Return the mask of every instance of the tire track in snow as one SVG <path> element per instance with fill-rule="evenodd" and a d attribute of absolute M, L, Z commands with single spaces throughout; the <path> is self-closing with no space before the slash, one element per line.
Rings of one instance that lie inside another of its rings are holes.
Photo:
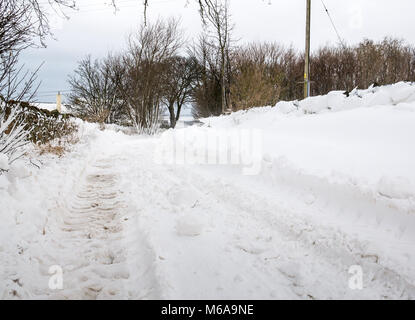
<path fill-rule="evenodd" d="M 48 298 L 59 299 L 120 299 L 155 298 L 158 290 L 153 291 L 154 284 L 140 278 L 141 275 L 130 277 L 131 273 L 136 273 L 143 269 L 147 271 L 146 277 L 154 281 L 154 277 L 149 277 L 148 273 L 150 260 L 149 255 L 144 244 L 135 243 L 136 248 L 134 253 L 141 258 L 129 262 L 131 250 L 127 250 L 125 235 L 125 221 L 124 216 L 127 206 L 118 187 L 119 177 L 114 171 L 114 160 L 110 158 L 103 158 L 98 160 L 91 166 L 87 168 L 76 194 L 63 211 L 63 215 L 60 225 L 59 256 L 53 261 L 63 269 L 64 288 L 52 294 Z"/>
<path fill-rule="evenodd" d="M 64 290 L 56 292 L 54 298 L 79 299 L 100 299 L 121 298 L 123 294 L 122 280 L 129 279 L 129 271 L 124 267 L 125 257 L 121 242 L 122 236 L 122 226 L 120 222 L 120 212 L 123 207 L 123 203 L 116 188 L 117 178 L 116 174 L 111 171 L 111 160 L 101 159 L 88 169 L 77 192 L 63 214 L 61 228 L 63 232 L 61 241 L 60 257 L 57 262 L 63 269 Z"/>

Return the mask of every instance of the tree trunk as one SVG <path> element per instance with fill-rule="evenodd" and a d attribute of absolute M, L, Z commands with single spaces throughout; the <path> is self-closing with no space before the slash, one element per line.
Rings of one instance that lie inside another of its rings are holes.
<path fill-rule="evenodd" d="M 182 106 L 180 103 L 178 106 L 176 117 L 176 122 L 179 121 L 180 116 L 181 112 L 181 108 Z"/>
<path fill-rule="evenodd" d="M 176 124 L 176 117 L 174 109 L 174 104 L 170 104 L 168 108 L 170 115 L 170 126 L 171 128 L 175 128 Z"/>
<path fill-rule="evenodd" d="M 226 112 L 226 95 L 225 80 L 224 73 L 222 73 L 221 88 L 221 95 L 222 99 L 221 103 L 222 107 L 222 114 L 225 114 Z"/>
<path fill-rule="evenodd" d="M 222 114 L 225 114 L 226 110 L 226 97 L 225 78 L 225 57 L 224 50 L 225 49 L 221 48 L 221 105 L 222 111 L 221 109 Z"/>

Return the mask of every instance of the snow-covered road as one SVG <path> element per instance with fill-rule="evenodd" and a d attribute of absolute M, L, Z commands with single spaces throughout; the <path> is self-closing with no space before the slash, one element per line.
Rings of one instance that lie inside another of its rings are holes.
<path fill-rule="evenodd" d="M 113 129 L 103 131 L 92 125 L 85 125 L 83 138 L 73 151 L 61 159 L 46 159 L 41 169 L 14 168 L 0 180 L 3 219 L 0 248 L 1 267 L 0 298 L 108 299 L 415 299 L 415 240 L 414 153 L 410 146 L 414 132 L 415 108 L 411 105 L 381 107 L 304 117 L 291 117 L 275 114 L 275 109 L 265 109 L 212 120 L 208 126 L 170 131 L 152 138 L 124 134 Z M 259 127 L 264 131 L 264 151 L 259 174 L 243 175 L 242 165 L 212 164 L 165 164 L 157 159 L 160 149 L 173 141 L 186 142 L 191 150 L 201 150 L 199 137 L 220 128 L 235 126 L 240 129 Z M 63 288 L 50 287 L 59 267 L 62 271 Z M 377 163 L 373 162 L 377 155 L 383 156 Z M 269 116 L 276 116 L 268 125 Z"/>
<path fill-rule="evenodd" d="M 153 139 L 135 138 L 109 132 L 100 132 L 89 151 L 88 161 L 75 183 L 73 196 L 59 207 L 59 223 L 49 223 L 51 241 L 41 253 L 50 252 L 45 267 L 58 264 L 63 270 L 64 289 L 55 291 L 45 288 L 43 297 L 79 299 L 92 298 L 243 299 L 316 299 L 347 298 L 415 298 L 413 255 L 413 244 L 386 234 L 373 227 L 362 227 L 353 219 L 345 220 L 345 212 L 376 206 L 371 200 L 346 190 L 328 190 L 322 185 L 302 182 L 308 177 L 296 177 L 298 184 L 287 179 L 284 183 L 242 175 L 239 169 L 222 166 L 166 166 L 154 164 L 154 150 L 159 142 L 157 138 Z M 363 272 L 364 290 L 351 290 L 349 282 L 353 275 L 348 272 L 352 266 L 360 266 Z M 353 200 L 353 206 L 344 205 Z"/>
<path fill-rule="evenodd" d="M 44 227 L 45 235 L 28 244 L 27 258 L 37 260 L 36 264 L 20 265 L 31 272 L 14 275 L 19 279 L 16 292 L 20 297 L 70 299 L 121 298 L 222 299 L 260 299 L 393 298 L 415 298 L 413 253 L 413 242 L 405 242 L 369 228 L 359 230 L 352 219 L 344 221 L 344 213 L 351 196 L 363 208 L 377 206 L 371 200 L 347 191 L 332 190 L 328 193 L 325 186 L 311 184 L 304 188 L 303 177 L 298 177 L 297 187 L 292 180 L 284 183 L 242 175 L 239 169 L 222 166 L 169 166 L 155 165 L 153 156 L 158 140 L 131 137 L 105 130 L 97 136 L 82 156 L 86 160 L 77 178 L 72 178 L 72 169 L 62 179 L 70 196 L 58 195 L 45 203 L 58 203 L 54 208 L 44 208 L 51 212 Z M 349 268 L 356 265 L 363 269 L 364 290 L 350 290 L 349 285 Z M 63 290 L 51 290 L 48 286 L 50 276 L 47 269 L 56 265 L 63 269 Z"/>

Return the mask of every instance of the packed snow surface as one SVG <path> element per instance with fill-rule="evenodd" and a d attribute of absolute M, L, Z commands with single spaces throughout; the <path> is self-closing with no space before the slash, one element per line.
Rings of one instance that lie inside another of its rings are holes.
<path fill-rule="evenodd" d="M 40 156 L 32 149 L 24 158 L 9 165 L 3 156 L 0 163 L 7 171 L 0 176 L 0 298 L 13 299 L 301 299 L 415 299 L 415 86 L 409 83 L 399 83 L 394 85 L 351 91 L 348 97 L 341 92 L 294 102 L 281 102 L 274 106 L 243 111 L 220 117 L 203 119 L 204 125 L 169 131 L 154 137 L 128 135 L 113 128 L 102 130 L 91 124 L 81 124 L 80 142 L 62 158 L 46 155 Z M 236 137 L 240 144 L 206 143 L 210 138 L 225 135 L 230 139 Z M 51 281 L 61 267 L 63 287 L 56 289 Z M 212 150 L 217 152 L 216 162 L 205 160 Z M 228 161 L 224 159 L 228 154 L 240 155 Z"/>

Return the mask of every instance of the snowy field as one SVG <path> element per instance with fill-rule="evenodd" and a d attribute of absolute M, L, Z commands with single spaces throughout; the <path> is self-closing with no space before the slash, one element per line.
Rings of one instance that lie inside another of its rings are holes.
<path fill-rule="evenodd" d="M 274 107 L 265 107 L 202 120 L 205 125 L 167 131 L 154 137 L 124 134 L 113 127 L 102 131 L 95 125 L 80 123 L 80 142 L 61 158 L 50 155 L 39 156 L 32 148 L 20 162 L 16 162 L 0 178 L 0 298 L 7 299 L 415 299 L 415 85 L 399 83 L 392 86 L 355 90 L 347 97 L 340 91 L 298 102 L 281 102 Z M 0 157 L 0 165 L 7 167 L 5 159 Z M 62 283 L 54 281 L 61 272 Z"/>

